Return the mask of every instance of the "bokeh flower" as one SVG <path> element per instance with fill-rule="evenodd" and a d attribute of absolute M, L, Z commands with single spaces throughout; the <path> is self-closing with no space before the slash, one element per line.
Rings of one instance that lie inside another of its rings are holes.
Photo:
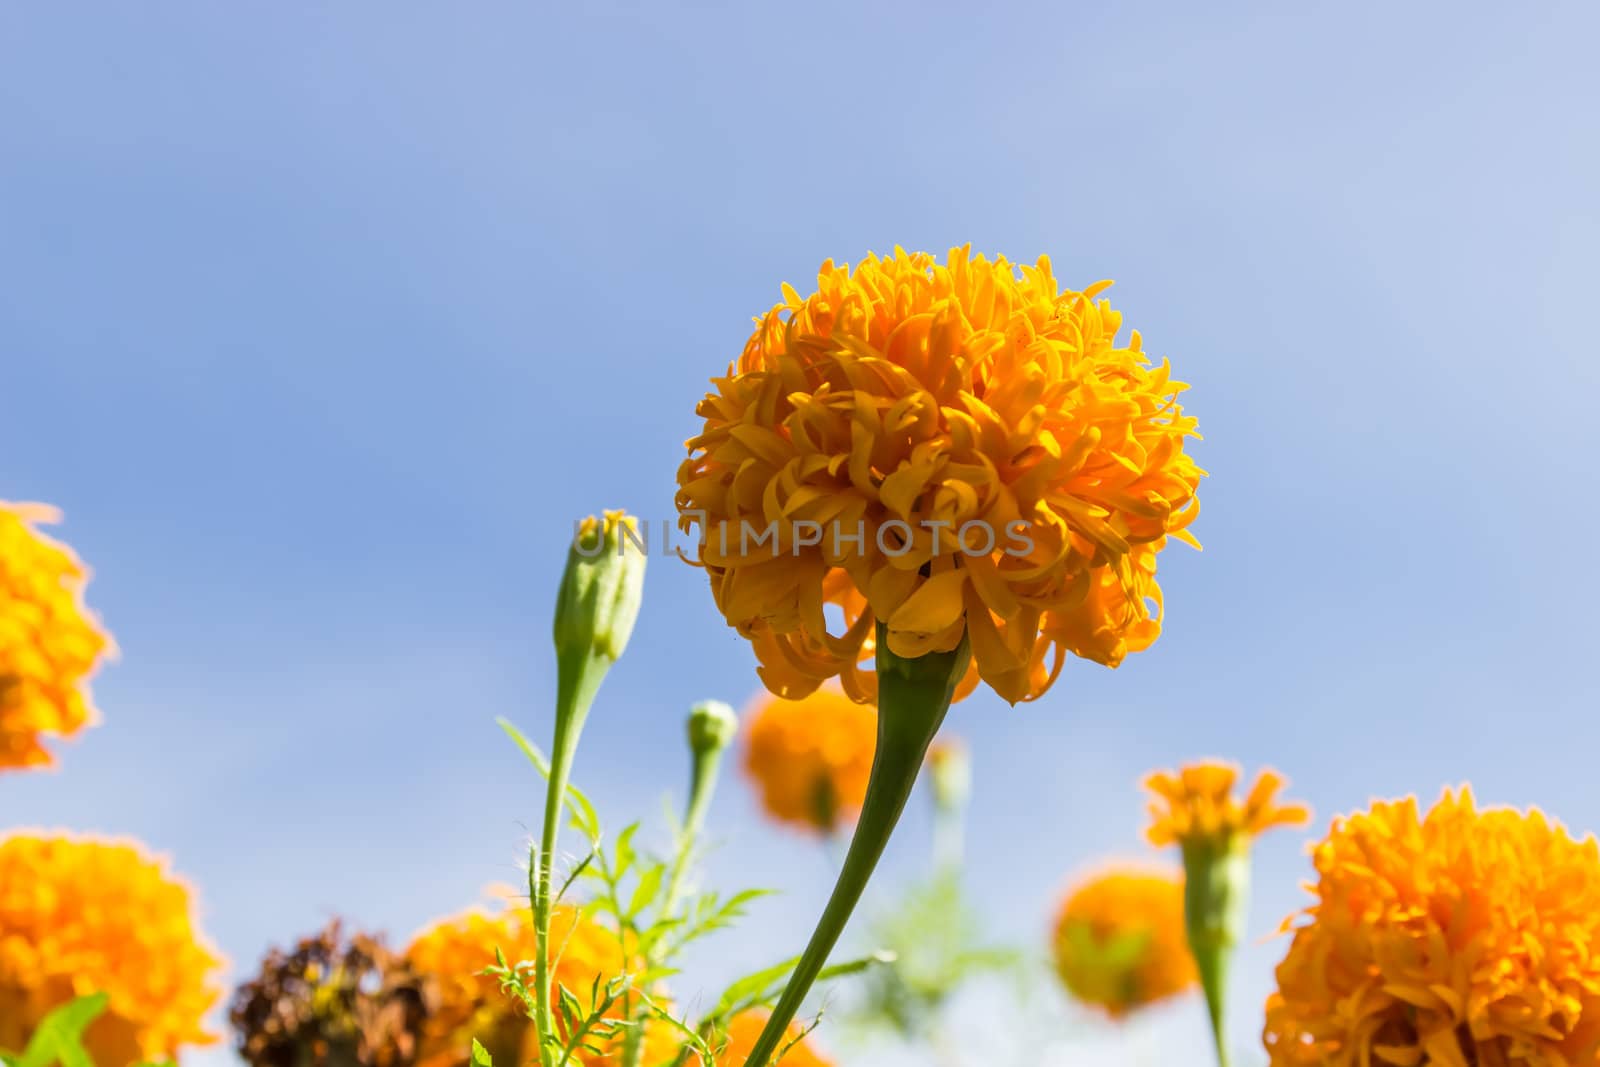
<path fill-rule="evenodd" d="M 182 1046 L 212 1043 L 216 1038 L 203 1027 L 203 1018 L 221 994 L 215 978 L 221 962 L 198 933 L 191 890 L 169 872 L 165 864 L 135 844 L 59 834 L 16 833 L 0 840 L 0 1048 L 19 1050 L 27 1045 L 35 1027 L 51 1010 L 80 996 L 103 992 L 108 998 L 107 1008 L 85 1034 L 85 1045 L 98 1067 L 111 1067 L 174 1058 Z"/>
<path fill-rule="evenodd" d="M 70 549 L 37 531 L 36 525 L 59 522 L 59 512 L 43 505 L 0 502 L 0 769 L 51 765 L 54 759 L 41 742 L 41 735 L 71 736 L 96 719 L 87 684 L 100 659 L 113 651 L 111 640 L 82 602 L 89 572 Z"/>
<path fill-rule="evenodd" d="M 718 609 L 754 646 L 765 685 L 780 695 L 798 699 L 836 675 L 853 700 L 872 701 L 875 677 L 859 665 L 873 655 L 875 624 L 884 622 L 891 651 L 906 659 L 953 648 L 969 637 L 974 674 L 1011 702 L 1036 698 L 1054 682 L 1068 653 L 1111 665 L 1154 642 L 1160 630 L 1156 558 L 1170 536 L 1189 541 L 1200 471 L 1184 448 L 1197 426 L 1176 401 L 1184 386 L 1144 354 L 1138 332 L 1120 345 L 1121 314 L 1098 296 L 1110 283 L 1062 291 L 1046 258 L 1021 267 L 956 248 L 944 265 L 925 253 L 866 258 L 853 269 L 827 261 L 809 298 L 785 285 L 784 300 L 760 319 L 742 354 L 696 409 L 704 421 L 678 474 L 680 526 L 697 534 Z M 842 614 L 830 632 L 829 608 Z"/>
<path fill-rule="evenodd" d="M 1262 769 L 1242 803 L 1233 794 L 1239 768 L 1223 762 L 1207 761 L 1186 765 L 1176 772 L 1164 771 L 1148 775 L 1143 784 L 1152 795 L 1147 839 L 1156 847 L 1175 843 L 1182 845 L 1240 838 L 1249 839 L 1274 826 L 1305 824 L 1311 818 L 1309 808 L 1299 803 L 1279 804 L 1275 799 L 1285 780 L 1271 769 Z"/>
<path fill-rule="evenodd" d="M 770 696 L 759 699 L 748 717 L 744 769 L 760 793 L 763 807 L 774 820 L 808 830 L 829 834 L 858 812 L 865 796 L 876 744 L 877 714 L 872 707 L 856 703 L 835 687 L 824 687 L 797 701 Z"/>
<path fill-rule="evenodd" d="M 1326 839 L 1314 847 L 1315 903 L 1285 922 L 1285 930 L 1299 926 L 1277 974 L 1278 990 L 1268 1000 L 1264 1042 L 1273 1065 L 1492 1067 L 1572 1067 L 1600 1062 L 1600 851 L 1591 836 L 1579 841 L 1537 810 L 1477 809 L 1469 790 L 1446 794 L 1421 818 L 1415 798 L 1373 804 L 1367 811 L 1335 821 Z"/>
<path fill-rule="evenodd" d="M 768 1018 L 768 1013 L 761 1011 L 748 1011 L 734 1017 L 728 1025 L 726 1044 L 717 1052 L 716 1067 L 742 1067 L 753 1048 Z M 791 1024 L 787 1031 L 790 1044 L 786 1044 L 787 1051 L 781 1061 L 781 1067 L 832 1067 L 832 1062 L 819 1054 L 812 1044 L 803 1027 L 798 1024 Z"/>
<path fill-rule="evenodd" d="M 389 951 L 379 937 L 358 933 L 347 936 L 336 919 L 316 935 L 302 939 L 292 952 L 270 949 L 256 976 L 236 990 L 229 1015 L 240 1057 L 252 1067 L 302 1067 L 309 1063 L 344 1067 L 408 1067 L 415 1062 L 430 1000 L 430 983 L 417 974 L 404 959 Z"/>
<path fill-rule="evenodd" d="M 472 1039 L 480 1040 L 497 1064 L 538 1062 L 536 1031 L 523 1003 L 501 989 L 499 979 L 482 972 L 495 965 L 497 947 L 510 965 L 533 960 L 538 952 L 535 936 L 525 908 L 511 906 L 495 913 L 477 909 L 440 921 L 418 934 L 405 953 L 413 970 L 437 983 L 433 1009 L 427 1022 L 418 1061 L 421 1067 L 455 1067 L 469 1062 Z M 584 1013 L 592 1010 L 591 992 L 598 977 L 601 986 L 624 973 L 629 961 L 615 935 L 571 905 L 561 903 L 552 910 L 551 951 L 555 996 L 563 985 L 576 997 Z M 610 1066 L 613 1055 L 581 1058 L 586 1067 Z"/>
<path fill-rule="evenodd" d="M 1054 932 L 1054 960 L 1057 973 L 1068 991 L 1081 1001 L 1101 1009 L 1112 1018 L 1122 1018 L 1131 1011 L 1188 990 L 1196 984 L 1196 970 L 1185 943 L 1183 884 L 1181 875 L 1129 867 L 1111 869 L 1087 879 L 1070 890 L 1061 905 Z"/>

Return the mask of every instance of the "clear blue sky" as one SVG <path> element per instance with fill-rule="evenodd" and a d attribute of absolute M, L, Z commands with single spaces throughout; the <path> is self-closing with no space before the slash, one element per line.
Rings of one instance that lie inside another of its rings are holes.
<path fill-rule="evenodd" d="M 535 780 L 490 722 L 505 714 L 544 734 L 553 686 L 548 614 L 572 518 L 608 505 L 664 516 L 695 402 L 787 280 L 805 290 L 822 258 L 966 243 L 1024 261 L 1048 252 L 1068 285 L 1116 278 L 1111 297 L 1180 375 L 1203 428 L 1202 555 L 1176 545 L 1162 560 L 1169 619 L 1160 644 L 1115 672 L 1077 663 L 1043 702 L 1014 710 L 978 696 L 951 715 L 977 752 L 971 883 L 998 938 L 1037 943 L 1064 877 L 1108 852 L 1139 854 L 1141 772 L 1207 753 L 1281 768 L 1324 820 L 1368 800 L 1470 780 L 1486 801 L 1541 804 L 1584 831 L 1600 827 L 1589 532 L 1596 523 L 1595 308 L 1600 142 L 1593 5 L 1260 6 L 1039 4 L 983 14 L 957 5 L 400 5 L 4 4 L 0 15 L 0 496 L 63 506 L 66 538 L 97 568 L 91 595 L 125 652 L 96 686 L 105 724 L 64 749 L 61 772 L 0 780 L 0 821 L 136 835 L 169 853 L 202 890 L 206 925 L 237 967 L 337 912 L 403 936 L 515 872 L 537 805 Z M 707 695 L 742 703 L 756 685 L 751 654 L 717 616 L 697 571 L 657 559 L 634 644 L 604 690 L 577 771 L 615 824 L 682 792 L 678 739 L 686 705 Z M 830 877 L 816 850 L 761 826 L 740 782 L 729 782 L 714 809 L 716 881 L 791 887 L 696 970 L 708 983 L 793 950 Z M 1261 846 L 1255 924 L 1264 934 L 1301 899 L 1302 841 L 1283 833 Z M 1233 1025 L 1248 1043 L 1281 941 L 1248 952 Z M 917 871 L 926 828 L 914 817 L 886 863 L 889 883 Z M 1150 1047 L 1155 1063 L 1190 1049 L 1200 1022 L 1190 1005 Z"/>

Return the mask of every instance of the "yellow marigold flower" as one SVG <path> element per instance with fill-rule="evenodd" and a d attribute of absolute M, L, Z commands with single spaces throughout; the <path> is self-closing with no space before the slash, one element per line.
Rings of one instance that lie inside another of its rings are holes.
<path fill-rule="evenodd" d="M 744 769 L 759 790 L 764 808 L 775 820 L 827 834 L 859 812 L 865 796 L 875 750 L 878 714 L 872 707 L 854 702 L 835 687 L 819 689 L 799 701 L 773 697 L 759 701 L 749 716 Z"/>
<path fill-rule="evenodd" d="M 71 736 L 96 719 L 87 683 L 101 657 L 113 651 L 110 639 L 83 604 L 82 596 L 89 572 L 69 548 L 38 532 L 35 525 L 59 522 L 57 510 L 37 504 L 0 503 L 0 769 L 53 764 L 52 755 L 40 744 L 40 735 Z"/>
<path fill-rule="evenodd" d="M 181 1046 L 215 1042 L 201 1022 L 222 992 L 214 982 L 221 962 L 207 946 L 196 928 L 191 890 L 168 871 L 165 863 L 133 844 L 62 835 L 19 833 L 0 840 L 0 1049 L 21 1050 L 45 1014 L 78 996 L 104 992 L 108 1009 L 89 1027 L 85 1044 L 99 1067 L 175 1058 Z"/>
<path fill-rule="evenodd" d="M 1116 666 L 1127 653 L 1148 647 L 1159 633 L 1156 557 L 1170 535 L 1195 544 L 1185 529 L 1197 513 L 1196 486 L 1203 473 L 1184 450 L 1197 422 L 1183 414 L 1167 362 L 1152 366 L 1137 332 L 1120 345 L 1121 315 L 1099 296 L 1109 281 L 1079 292 L 1059 289 L 1047 257 L 1029 268 L 955 248 L 944 265 L 922 253 L 867 258 L 853 269 L 827 261 L 809 298 L 784 285 L 784 300 L 760 319 L 741 356 L 696 409 L 705 422 L 678 473 L 680 526 L 699 532 L 700 552 L 720 611 L 754 645 L 764 683 L 777 695 L 800 698 L 836 675 L 853 700 L 871 701 L 874 678 L 858 665 L 871 655 L 875 624 L 885 623 L 892 652 L 907 658 L 954 649 L 966 633 L 980 678 L 1011 702 L 1036 698 L 1052 684 L 1068 653 Z M 842 631 L 828 630 L 828 605 L 843 611 Z"/>
<path fill-rule="evenodd" d="M 768 1018 L 766 1011 L 749 1011 L 734 1017 L 729 1024 L 726 1044 L 717 1055 L 715 1067 L 741 1067 L 752 1050 Z M 821 1056 L 811 1045 L 809 1037 L 803 1036 L 804 1028 L 792 1023 L 788 1031 L 788 1041 L 794 1041 L 781 1060 L 781 1067 L 833 1067 L 832 1061 Z"/>
<path fill-rule="evenodd" d="M 407 962 L 419 973 L 437 981 L 437 1002 L 425 1026 L 418 1058 L 419 1067 L 455 1067 L 469 1062 L 472 1039 L 479 1039 L 497 1064 L 538 1062 L 537 1036 L 522 1004 L 501 990 L 498 979 L 481 973 L 495 964 L 497 946 L 511 965 L 535 959 L 537 952 L 535 933 L 525 908 L 511 907 L 496 914 L 475 910 L 438 922 L 416 936 L 406 953 Z M 597 976 L 602 985 L 624 973 L 628 961 L 615 934 L 564 903 L 552 909 L 551 940 L 555 996 L 563 985 L 576 996 L 585 1013 L 593 1007 L 588 997 Z M 585 1067 L 609 1066 L 612 1057 L 584 1058 Z"/>
<path fill-rule="evenodd" d="M 1305 824 L 1311 816 L 1305 804 L 1277 804 L 1274 799 L 1285 780 L 1270 768 L 1261 771 L 1242 803 L 1235 799 L 1232 791 L 1239 774 L 1237 766 L 1218 762 L 1203 762 L 1184 766 L 1176 773 L 1163 771 L 1149 775 L 1143 783 L 1154 796 L 1150 806 L 1151 822 L 1146 835 L 1152 845 L 1188 844 L 1197 840 L 1220 841 L 1237 836 L 1252 837 L 1274 826 Z"/>
<path fill-rule="evenodd" d="M 1086 880 L 1071 890 L 1061 906 L 1055 929 L 1054 954 L 1056 970 L 1066 988 L 1078 999 L 1101 1009 L 1113 1018 L 1121 1018 L 1133 1010 L 1193 988 L 1198 977 L 1185 940 L 1183 881 L 1180 875 L 1127 868 L 1110 870 Z"/>
<path fill-rule="evenodd" d="M 1600 851 L 1591 836 L 1579 842 L 1537 810 L 1476 809 L 1469 789 L 1449 792 L 1420 820 L 1415 798 L 1373 804 L 1369 811 L 1338 820 L 1314 852 L 1316 902 L 1297 917 L 1304 919 L 1277 971 L 1278 991 L 1268 999 L 1264 1041 L 1273 1065 L 1492 1067 L 1569 1067 L 1600 1062 Z"/>

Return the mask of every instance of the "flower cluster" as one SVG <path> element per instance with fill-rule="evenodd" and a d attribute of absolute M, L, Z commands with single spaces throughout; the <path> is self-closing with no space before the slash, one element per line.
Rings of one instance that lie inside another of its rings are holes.
<path fill-rule="evenodd" d="M 1170 536 L 1189 541 L 1200 471 L 1184 448 L 1197 426 L 1176 401 L 1184 386 L 1144 354 L 1138 332 L 1120 344 L 1121 315 L 1099 296 L 1109 282 L 1078 292 L 1059 288 L 1047 257 L 1022 268 L 956 248 L 944 265 L 923 253 L 867 258 L 854 268 L 825 261 L 809 298 L 786 286 L 783 300 L 760 319 L 742 354 L 697 408 L 704 423 L 679 471 L 676 501 L 684 530 L 698 529 L 701 555 L 720 611 L 753 644 L 765 684 L 778 695 L 800 698 L 835 676 L 853 700 L 872 701 L 876 679 L 859 665 L 873 655 L 880 622 L 894 654 L 908 659 L 969 641 L 974 663 L 966 690 L 981 679 L 1010 702 L 1035 698 L 1052 685 L 1069 653 L 1112 666 L 1155 641 L 1160 629 L 1156 558 Z M 841 631 L 829 630 L 829 609 L 842 613 Z M 765 538 L 754 552 L 747 531 L 754 528 Z"/>
<path fill-rule="evenodd" d="M 774 697 L 761 700 L 748 717 L 744 768 L 760 793 L 763 807 L 774 820 L 805 829 L 829 834 L 861 808 L 873 762 L 878 718 L 873 708 L 853 702 L 840 690 L 827 686 L 797 701 Z"/>
<path fill-rule="evenodd" d="M 1316 902 L 1306 909 L 1277 975 L 1278 990 L 1268 1001 L 1264 1040 L 1274 1067 L 1395 1065 L 1566 1067 L 1600 1061 L 1600 851 L 1592 837 L 1578 841 L 1538 811 L 1478 810 L 1469 791 L 1446 794 L 1423 818 L 1414 799 L 1372 805 L 1370 810 L 1339 820 L 1314 852 Z"/>
<path fill-rule="evenodd" d="M 197 933 L 190 890 L 167 871 L 163 863 L 130 844 L 61 835 L 14 834 L 0 841 L 0 1048 L 22 1049 L 45 1014 L 78 996 L 99 992 L 108 995 L 107 1009 L 89 1029 L 85 1044 L 98 1067 L 110 1067 L 173 1058 L 181 1045 L 213 1042 L 202 1021 L 221 993 L 214 981 L 221 962 Z"/>
<path fill-rule="evenodd" d="M 48 765 L 54 760 L 41 743 L 41 735 L 71 736 L 95 719 L 86 683 L 100 659 L 112 649 L 111 641 L 81 601 L 88 571 L 69 548 L 36 531 L 36 525 L 60 521 L 55 509 L 33 504 L 0 503 L 0 769 Z"/>
<path fill-rule="evenodd" d="M 1054 962 L 1064 986 L 1076 997 L 1118 1019 L 1140 1007 L 1181 993 L 1195 986 L 1197 975 L 1185 942 L 1183 881 L 1180 875 L 1120 867 L 1090 878 L 1073 888 L 1063 901 L 1054 930 Z"/>

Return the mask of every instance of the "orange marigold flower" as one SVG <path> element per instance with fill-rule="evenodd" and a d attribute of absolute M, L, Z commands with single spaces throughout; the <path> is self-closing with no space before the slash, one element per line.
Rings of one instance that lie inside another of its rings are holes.
<path fill-rule="evenodd" d="M 196 927 L 191 890 L 168 871 L 166 864 L 135 844 L 71 836 L 18 833 L 0 840 L 0 1047 L 15 1051 L 25 1047 L 44 1015 L 78 996 L 104 992 L 108 1008 L 87 1030 L 85 1046 L 99 1067 L 172 1059 L 183 1045 L 212 1043 L 217 1038 L 203 1028 L 203 1018 L 222 993 L 215 981 L 221 961 L 204 942 Z"/>
<path fill-rule="evenodd" d="M 1273 799 L 1286 780 L 1270 769 L 1262 769 L 1242 804 L 1232 795 L 1239 773 L 1238 767 L 1222 762 L 1202 762 L 1184 766 L 1177 772 L 1159 772 L 1149 775 L 1143 784 L 1154 796 L 1149 808 L 1151 819 L 1146 836 L 1153 845 L 1162 846 L 1174 843 L 1186 846 L 1198 842 L 1224 842 L 1237 836 L 1249 838 L 1278 825 L 1303 825 L 1310 819 L 1310 809 L 1301 803 L 1279 804 Z"/>
<path fill-rule="evenodd" d="M 54 759 L 40 742 L 40 735 L 71 736 L 96 719 L 87 683 L 101 657 L 113 651 L 111 640 L 81 601 L 89 572 L 69 548 L 38 532 L 35 525 L 59 522 L 57 510 L 37 504 L 0 503 L 0 769 L 51 765 Z"/>
<path fill-rule="evenodd" d="M 760 792 L 764 808 L 775 820 L 828 834 L 860 810 L 866 791 L 876 746 L 877 714 L 872 707 L 854 702 L 838 689 L 827 687 L 796 701 L 771 696 L 758 702 L 748 720 L 748 735 L 744 768 Z"/>
<path fill-rule="evenodd" d="M 1449 792 L 1420 820 L 1416 799 L 1374 803 L 1368 811 L 1338 820 L 1314 852 L 1316 902 L 1284 923 L 1286 931 L 1303 919 L 1277 972 L 1278 991 L 1268 999 L 1264 1040 L 1272 1065 L 1495 1067 L 1563 1067 L 1600 1062 L 1600 851 L 1591 836 L 1579 842 L 1537 810 L 1476 809 L 1469 789 Z"/>
<path fill-rule="evenodd" d="M 955 248 L 944 265 L 925 253 L 866 258 L 853 269 L 827 261 L 809 298 L 784 285 L 784 300 L 762 317 L 740 356 L 696 409 L 705 422 L 678 473 L 680 526 L 697 532 L 718 609 L 754 645 L 764 683 L 777 695 L 800 698 L 836 675 L 853 700 L 871 701 L 875 678 L 859 665 L 872 655 L 875 624 L 883 622 L 894 653 L 909 659 L 970 640 L 974 674 L 1011 702 L 1036 698 L 1054 682 L 1068 652 L 1115 667 L 1127 653 L 1147 648 L 1160 633 L 1156 557 L 1170 535 L 1189 542 L 1200 470 L 1184 450 L 1197 422 L 1183 414 L 1167 362 L 1153 366 L 1136 331 L 1120 345 L 1121 315 L 1098 295 L 1111 283 L 1061 291 L 1046 257 L 1029 268 Z M 828 606 L 843 612 L 840 632 L 829 631 Z"/>
<path fill-rule="evenodd" d="M 1185 940 L 1183 881 L 1181 875 L 1128 868 L 1114 869 L 1088 879 L 1071 890 L 1061 905 L 1054 936 L 1055 967 L 1065 987 L 1078 999 L 1099 1008 L 1115 1019 L 1135 1009 L 1186 991 L 1197 983 L 1196 971 Z"/>
<path fill-rule="evenodd" d="M 728 1026 L 727 1043 L 718 1053 L 715 1067 L 741 1067 L 745 1062 L 768 1019 L 769 1013 L 757 1010 L 742 1013 L 732 1019 Z M 803 1027 L 792 1023 L 787 1032 L 789 1044 L 779 1067 L 833 1067 L 832 1061 L 823 1057 L 812 1047 Z"/>
<path fill-rule="evenodd" d="M 536 1034 L 522 1003 L 501 990 L 499 980 L 481 972 L 495 964 L 497 946 L 511 965 L 537 958 L 535 931 L 525 908 L 511 906 L 495 914 L 476 909 L 438 922 L 416 936 L 406 953 L 407 962 L 419 973 L 437 981 L 436 1003 L 426 1025 L 417 1061 L 420 1067 L 455 1067 L 469 1062 L 472 1039 L 479 1039 L 497 1063 L 538 1062 Z M 628 961 L 616 936 L 569 904 L 552 908 L 551 939 L 555 994 L 564 986 L 576 997 L 585 1013 L 591 1009 L 590 993 L 597 976 L 603 985 L 624 973 Z M 586 1067 L 610 1066 L 612 1056 L 583 1058 Z"/>

